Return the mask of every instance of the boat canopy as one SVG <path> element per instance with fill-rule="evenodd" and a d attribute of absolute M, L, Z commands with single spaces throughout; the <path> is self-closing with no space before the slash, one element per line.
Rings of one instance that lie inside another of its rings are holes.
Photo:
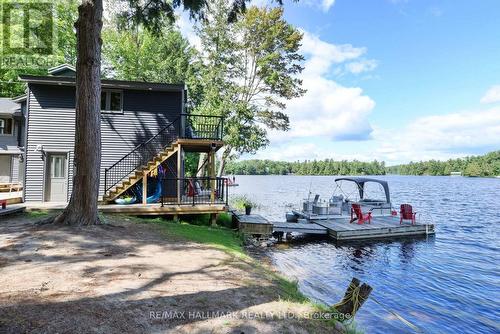
<path fill-rule="evenodd" d="M 386 181 L 371 178 L 361 177 L 343 177 L 335 179 L 335 182 L 340 181 L 348 181 L 356 183 L 359 192 L 360 198 L 360 199 L 364 199 L 364 197 L 365 183 L 370 182 L 374 182 L 380 184 L 383 188 L 384 190 L 387 203 L 390 203 L 390 196 L 388 184 Z"/>

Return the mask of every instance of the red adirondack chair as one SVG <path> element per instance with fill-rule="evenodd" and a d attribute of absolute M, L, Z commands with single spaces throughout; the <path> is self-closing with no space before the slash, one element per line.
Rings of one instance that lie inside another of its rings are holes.
<path fill-rule="evenodd" d="M 402 224 L 403 220 L 411 220 L 411 223 L 412 225 L 416 223 L 416 212 L 413 212 L 413 209 L 411 205 L 409 204 L 401 204 L 400 209 L 400 224 Z"/>
<path fill-rule="evenodd" d="M 352 223 L 356 220 L 358 220 L 358 224 L 363 224 L 366 220 L 370 225 L 371 223 L 371 212 L 368 212 L 366 215 L 362 213 L 361 206 L 358 204 L 352 204 L 351 213 L 351 218 L 350 223 Z"/>

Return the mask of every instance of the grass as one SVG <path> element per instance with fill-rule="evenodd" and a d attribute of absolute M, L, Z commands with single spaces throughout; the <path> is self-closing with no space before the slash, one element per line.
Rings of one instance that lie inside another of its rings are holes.
<path fill-rule="evenodd" d="M 240 257 L 246 256 L 243 250 L 243 240 L 241 236 L 233 231 L 224 227 L 214 226 L 207 226 L 203 224 L 194 225 L 184 221 L 176 222 L 166 220 L 159 218 L 136 218 L 135 221 L 141 223 L 152 223 L 158 225 L 163 232 L 170 237 L 197 242 L 203 244 L 207 244 L 219 249 Z M 200 223 L 199 219 L 196 223 Z"/>
<path fill-rule="evenodd" d="M 31 211 L 27 211 L 24 213 L 28 218 L 32 219 L 36 219 L 45 218 L 54 213 L 47 210 L 29 210 Z"/>
<path fill-rule="evenodd" d="M 280 299 L 289 302 L 308 304 L 318 311 L 327 312 L 332 312 L 332 308 L 325 305 L 312 302 L 311 300 L 300 292 L 297 281 L 292 281 L 267 267 L 256 260 L 246 255 L 243 246 L 243 239 L 241 235 L 232 230 L 222 226 L 209 226 L 209 217 L 197 217 L 193 219 L 190 217 L 185 217 L 190 223 L 184 221 L 176 222 L 163 219 L 161 217 L 153 218 L 147 218 L 127 217 L 138 223 L 156 224 L 166 235 L 174 239 L 191 241 L 206 244 L 235 256 L 241 261 L 251 265 L 256 270 L 264 277 L 276 283 L 273 292 L 277 293 Z M 354 322 L 344 324 L 346 333 L 351 334 L 357 334 L 362 333 L 356 327 Z M 218 218 L 218 224 L 223 225 L 230 225 L 231 217 L 227 215 Z M 335 322 L 337 321 L 332 319 L 327 321 Z"/>

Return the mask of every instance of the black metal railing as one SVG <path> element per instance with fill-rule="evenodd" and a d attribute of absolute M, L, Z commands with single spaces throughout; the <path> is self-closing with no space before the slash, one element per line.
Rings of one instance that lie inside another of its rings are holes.
<path fill-rule="evenodd" d="M 217 140 L 222 140 L 223 137 L 224 123 L 223 117 L 219 116 L 201 115 L 185 114 L 181 114 L 184 132 L 182 138 L 194 139 Z"/>
<path fill-rule="evenodd" d="M 178 118 L 166 126 L 155 135 L 148 140 L 135 147 L 131 152 L 126 155 L 110 167 L 105 170 L 105 193 L 141 166 L 147 166 L 148 162 L 156 155 L 172 144 L 178 137 L 179 129 L 179 118 Z"/>
<path fill-rule="evenodd" d="M 198 178 L 166 178 L 162 179 L 162 188 L 161 205 L 191 205 L 193 206 L 202 204 L 207 205 L 219 204 L 228 205 L 228 187 L 226 178 L 218 178 L 200 177 Z"/>
<path fill-rule="evenodd" d="M 223 117 L 217 116 L 183 114 L 162 129 L 155 135 L 146 141 L 137 146 L 130 152 L 110 167 L 105 169 L 104 182 L 105 192 L 107 192 L 121 181 L 129 176 L 141 166 L 146 166 L 151 159 L 173 143 L 177 138 L 192 139 L 217 140 L 222 140 L 224 123 Z"/>

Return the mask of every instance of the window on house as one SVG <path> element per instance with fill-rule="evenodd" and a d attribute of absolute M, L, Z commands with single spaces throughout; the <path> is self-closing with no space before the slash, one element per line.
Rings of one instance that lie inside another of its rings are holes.
<path fill-rule="evenodd" d="M 122 100 L 123 96 L 122 91 L 112 90 L 102 90 L 101 97 L 101 111 L 107 113 L 123 113 L 123 104 Z"/>
<path fill-rule="evenodd" d="M 12 135 L 13 133 L 13 119 L 9 118 L 0 118 L 0 135 Z"/>

